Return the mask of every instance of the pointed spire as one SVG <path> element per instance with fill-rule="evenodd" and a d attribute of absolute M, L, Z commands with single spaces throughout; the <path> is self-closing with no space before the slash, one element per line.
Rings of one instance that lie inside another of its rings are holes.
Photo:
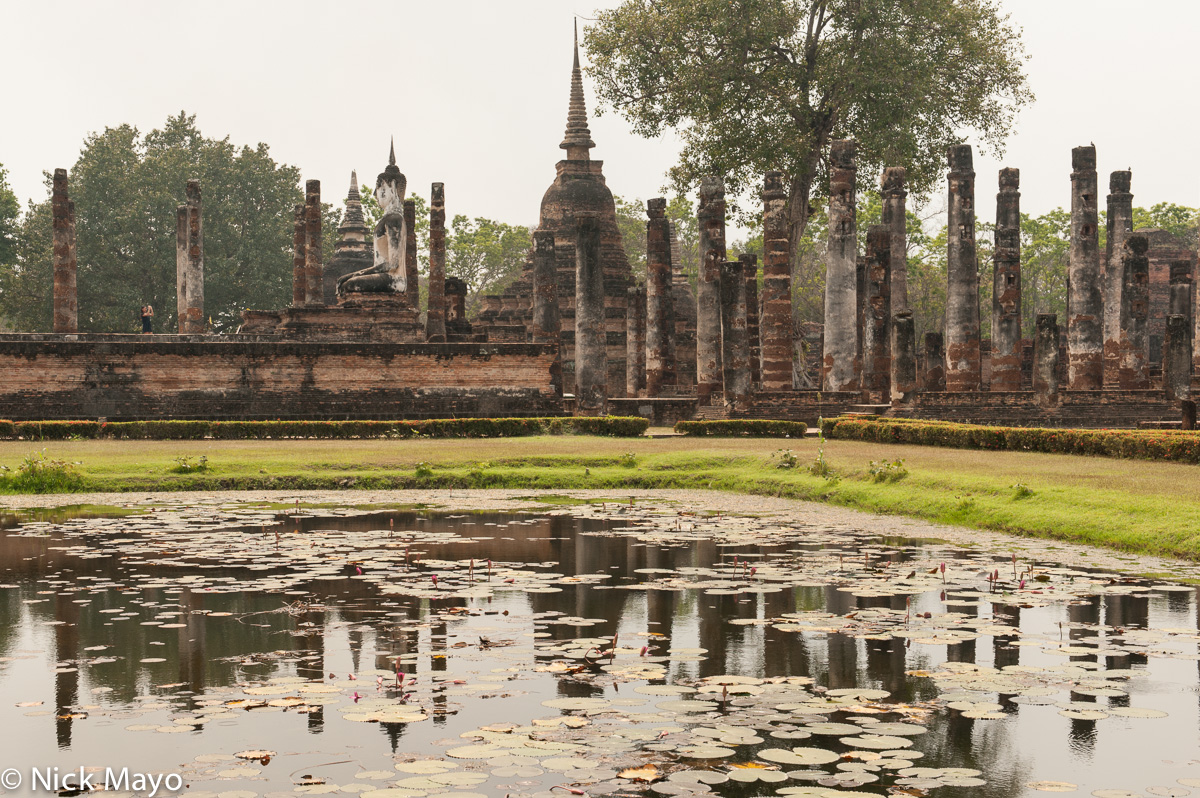
<path fill-rule="evenodd" d="M 365 218 L 362 210 L 361 199 L 357 178 L 356 171 L 352 171 L 351 181 L 345 203 L 345 211 L 342 222 L 339 226 L 339 231 L 365 229 Z"/>
<path fill-rule="evenodd" d="M 360 201 L 361 199 L 356 173 L 356 170 L 352 170 L 351 182 L 347 197 L 347 201 Z"/>
<path fill-rule="evenodd" d="M 567 160 L 590 160 L 588 151 L 596 145 L 590 138 L 579 57 L 577 25 L 576 21 L 575 27 L 574 52 L 568 116 L 564 140 L 559 147 L 567 150 Z"/>
<path fill-rule="evenodd" d="M 394 135 L 391 139 L 389 158 L 389 165 L 394 166 L 396 165 L 396 162 L 394 148 Z"/>

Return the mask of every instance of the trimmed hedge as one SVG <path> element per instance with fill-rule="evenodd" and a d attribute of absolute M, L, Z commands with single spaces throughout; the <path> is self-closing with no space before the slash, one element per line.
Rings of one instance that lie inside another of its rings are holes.
<path fill-rule="evenodd" d="M 320 438 L 326 439 L 375 438 L 479 438 L 577 434 L 614 437 L 639 437 L 649 428 L 649 420 L 637 417 L 545 417 L 541 418 L 477 418 L 401 421 L 151 421 L 125 422 L 67 421 L 23 422 L 0 421 L 0 439 L 49 440 L 87 439 L 190 440 L 206 438 L 223 439 L 251 439 Z"/>
<path fill-rule="evenodd" d="M 1200 432 L 1172 430 L 1098 430 L 979 426 L 949 422 L 875 418 L 869 419 L 839 417 L 822 420 L 822 430 L 826 438 L 872 442 L 938 446 L 969 449 L 1019 451 L 1172 461 L 1191 464 L 1200 463 Z"/>
<path fill-rule="evenodd" d="M 693 436 L 736 437 L 780 437 L 803 438 L 806 434 L 809 427 L 808 423 L 791 421 L 743 419 L 744 420 L 716 420 L 680 421 L 675 424 L 674 431 L 681 434 Z"/>

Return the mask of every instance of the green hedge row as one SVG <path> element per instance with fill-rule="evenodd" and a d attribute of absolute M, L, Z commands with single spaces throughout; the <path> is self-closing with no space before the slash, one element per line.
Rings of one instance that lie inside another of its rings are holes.
<path fill-rule="evenodd" d="M 1185 463 L 1200 463 L 1200 432 L 1185 432 L 1177 430 L 1096 430 L 979 426 L 949 422 L 896 419 L 865 419 L 841 417 L 821 420 L 822 431 L 827 438 L 873 442 L 941 446 L 955 448 L 1020 451 L 1174 461 Z"/>
<path fill-rule="evenodd" d="M 681 434 L 695 436 L 732 437 L 781 437 L 804 438 L 809 425 L 804 422 L 773 420 L 745 420 L 716 420 L 680 421 L 675 424 L 674 431 Z"/>
<path fill-rule="evenodd" d="M 91 439 L 186 440 L 207 438 L 224 439 L 262 439 L 307 438 L 343 439 L 358 438 L 477 438 L 577 434 L 616 437 L 637 437 L 644 434 L 650 421 L 639 417 L 546 417 L 542 418 L 477 418 L 405 421 L 148 421 L 126 422 L 66 421 L 19 422 L 0 420 L 0 439 L 48 440 Z"/>

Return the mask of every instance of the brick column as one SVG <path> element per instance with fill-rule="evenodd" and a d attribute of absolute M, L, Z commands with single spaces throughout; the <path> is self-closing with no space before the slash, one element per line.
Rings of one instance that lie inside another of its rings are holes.
<path fill-rule="evenodd" d="M 784 174 L 774 171 L 765 175 L 763 196 L 764 208 L 763 226 L 764 242 L 762 309 L 760 322 L 762 386 L 764 391 L 790 390 L 793 386 L 793 337 L 791 279 L 789 256 L 790 242 L 790 228 L 787 211 L 788 196 Z"/>
<path fill-rule="evenodd" d="M 600 238 L 599 223 L 596 216 L 576 213 L 577 224 L 575 248 L 576 264 L 575 337 L 576 411 L 578 415 L 605 415 L 608 394 L 607 375 L 607 356 L 605 318 L 605 297 L 602 266 L 600 259 Z"/>
<path fill-rule="evenodd" d="M 406 235 L 405 263 L 406 281 L 405 295 L 410 305 L 414 310 L 419 310 L 419 280 L 417 256 L 416 229 L 415 200 L 408 199 L 404 201 L 403 211 Z"/>
<path fill-rule="evenodd" d="M 306 184 L 305 211 L 305 304 L 311 306 L 323 306 L 322 225 L 320 187 L 320 180 L 309 180 Z"/>
<path fill-rule="evenodd" d="M 78 333 L 77 260 L 74 240 L 75 236 L 73 206 L 68 195 L 68 177 L 66 169 L 56 169 L 53 178 L 52 189 L 53 325 L 54 333 Z"/>
<path fill-rule="evenodd" d="M 666 199 L 654 198 L 647 201 L 647 221 L 646 342 L 646 390 L 649 397 L 660 397 L 664 386 L 675 386 L 676 372 L 671 341 L 674 334 L 674 319 L 672 290 L 673 274 L 670 223 L 666 216 Z"/>
<path fill-rule="evenodd" d="M 189 331 L 188 312 L 188 269 L 189 265 L 188 248 L 188 231 L 190 214 L 187 204 L 177 205 L 176 228 L 176 250 L 177 332 L 184 335 Z"/>
<path fill-rule="evenodd" d="M 748 407 L 752 387 L 749 357 L 749 343 L 747 327 L 746 285 L 742 261 L 727 261 L 721 264 L 721 296 L 723 387 L 725 403 L 737 411 Z"/>
<path fill-rule="evenodd" d="M 1071 236 L 1069 260 L 1068 303 L 1068 389 L 1073 390 L 1095 390 L 1103 386 L 1103 310 L 1099 264 L 1098 233 L 1098 183 L 1095 146 L 1076 147 L 1072 152 L 1073 171 L 1071 177 Z"/>
<path fill-rule="evenodd" d="M 626 324 L 626 396 L 633 397 L 643 395 L 646 387 L 646 347 L 647 325 L 646 309 L 647 291 L 645 285 L 635 285 L 627 288 Z"/>
<path fill-rule="evenodd" d="M 890 268 L 891 244 L 891 227 L 882 224 L 870 226 L 866 244 L 865 294 L 863 304 L 863 330 L 862 387 L 864 398 L 869 402 L 890 403 L 891 361 L 891 339 L 890 322 L 892 316 L 890 294 L 892 282 Z"/>
<path fill-rule="evenodd" d="M 1032 386 L 1039 402 L 1045 406 L 1057 405 L 1060 385 L 1060 362 L 1059 331 L 1056 314 L 1038 314 L 1036 321 L 1036 332 L 1034 344 L 1033 382 Z"/>
<path fill-rule="evenodd" d="M 748 254 L 738 255 L 742 266 L 745 283 L 747 322 L 747 334 L 749 345 L 749 356 L 751 380 L 751 386 L 761 386 L 761 357 L 758 286 L 758 255 Z"/>
<path fill-rule="evenodd" d="M 443 342 L 446 337 L 445 317 L 445 264 L 446 256 L 444 183 L 433 183 L 431 187 L 430 216 L 430 245 L 426 327 L 427 339 L 432 342 Z M 555 325 L 557 328 L 557 305 L 555 305 Z M 553 251 L 553 242 L 551 238 L 551 262 Z M 537 339 L 536 324 L 535 326 L 535 342 Z M 556 331 L 554 343 L 558 343 Z"/>
<path fill-rule="evenodd" d="M 190 334 L 199 334 L 205 332 L 206 326 L 204 318 L 204 271 L 203 248 L 203 220 L 200 182 L 196 180 L 188 180 L 186 186 L 187 231 L 186 298 L 186 332 Z"/>
<path fill-rule="evenodd" d="M 1020 391 L 1022 378 L 1021 365 L 1021 331 L 1022 307 L 1019 169 L 1002 169 L 999 175 L 999 192 L 997 196 L 994 259 L 994 278 L 992 312 L 991 373 L 990 391 Z"/>
<path fill-rule="evenodd" d="M 1103 321 L 1104 339 L 1104 385 L 1114 387 L 1119 384 L 1121 352 L 1120 337 L 1124 270 L 1121 261 L 1124 251 L 1124 241 L 1132 231 L 1132 206 L 1133 196 L 1130 192 L 1131 171 L 1115 171 L 1110 174 L 1110 192 L 1107 199 L 1106 267 L 1104 273 L 1104 317 Z"/>
<path fill-rule="evenodd" d="M 889 227 L 891 234 L 891 303 L 894 312 L 898 314 L 908 309 L 907 282 L 907 263 L 906 192 L 904 187 L 907 170 L 903 167 L 889 167 L 884 169 L 881 179 L 882 208 L 881 223 Z"/>
<path fill-rule="evenodd" d="M 911 404 L 917 392 L 917 365 L 915 343 L 915 324 L 912 312 L 906 310 L 893 315 L 891 329 L 890 386 L 890 398 L 893 405 Z"/>
<path fill-rule="evenodd" d="M 540 230 L 533 234 L 533 297 L 532 340 L 534 344 L 554 345 L 558 351 L 553 367 L 552 381 L 561 397 L 562 392 L 561 353 L 561 323 L 557 292 L 557 264 L 555 258 L 555 237 L 553 232 Z M 444 229 L 441 243 L 443 247 L 442 257 L 444 265 Z M 431 285 L 433 284 L 431 260 Z"/>
<path fill-rule="evenodd" d="M 946 391 L 945 378 L 945 355 L 943 333 L 930 331 L 925 333 L 923 352 L 925 370 L 923 376 L 921 390 L 925 392 L 942 392 Z"/>
<path fill-rule="evenodd" d="M 305 231 L 306 223 L 305 204 L 298 204 L 294 206 L 293 217 L 293 277 L 292 307 L 300 307 L 305 304 L 307 287 Z"/>
<path fill-rule="evenodd" d="M 831 176 L 825 294 L 823 366 L 823 389 L 829 391 L 853 391 L 859 388 L 857 353 L 859 349 L 858 320 L 856 201 L 856 142 L 849 140 L 832 141 L 830 160 Z"/>
<path fill-rule="evenodd" d="M 956 145 L 949 148 L 948 258 L 947 265 L 948 280 L 945 340 L 946 354 L 946 391 L 951 392 L 979 391 L 981 386 L 979 284 L 975 230 L 975 176 L 972 151 L 970 145 Z"/>
<path fill-rule="evenodd" d="M 711 404 L 711 395 L 720 388 L 722 383 L 720 286 L 721 278 L 721 265 L 726 259 L 724 182 L 719 177 L 704 177 L 701 182 L 698 214 L 700 269 L 697 291 L 697 328 L 696 332 L 697 394 L 700 407 Z"/>
<path fill-rule="evenodd" d="M 1192 263 L 1190 259 L 1173 261 L 1169 265 L 1169 292 L 1168 315 L 1183 315 L 1188 318 L 1189 326 L 1192 319 L 1192 284 L 1193 280 Z"/>
<path fill-rule="evenodd" d="M 1144 390 L 1150 387 L 1148 366 L 1149 354 L 1148 326 L 1149 308 L 1149 261 L 1147 256 L 1148 240 L 1144 235 L 1131 234 L 1123 241 L 1123 250 L 1117 262 L 1123 264 L 1124 272 L 1123 286 L 1121 294 L 1120 335 L 1120 357 L 1118 375 L 1118 384 L 1121 390 Z"/>
<path fill-rule="evenodd" d="M 1177 400 L 1190 400 L 1190 393 L 1192 351 L 1189 326 L 1187 317 L 1181 314 L 1168 316 L 1163 351 L 1163 387 L 1168 399 Z"/>

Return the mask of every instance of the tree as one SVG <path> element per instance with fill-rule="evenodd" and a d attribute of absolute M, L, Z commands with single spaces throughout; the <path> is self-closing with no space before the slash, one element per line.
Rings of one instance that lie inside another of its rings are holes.
<path fill-rule="evenodd" d="M 70 171 L 70 194 L 75 203 L 78 247 L 79 326 L 84 332 L 131 332 L 137 329 L 139 306 L 149 303 L 156 308 L 156 329 L 166 332 L 176 329 L 175 219 L 188 179 L 200 179 L 203 200 L 205 280 L 205 314 L 212 318 L 215 332 L 232 332 L 240 322 L 240 311 L 249 308 L 277 308 L 291 303 L 293 205 L 303 202 L 299 169 L 274 162 L 266 144 L 237 148 L 227 139 L 205 139 L 196 126 L 194 117 L 181 112 L 144 136 L 128 124 L 87 136 L 81 155 Z M 52 271 L 49 199 L 29 207 L 18 236 L 18 266 L 0 276 L 0 312 L 19 330 L 49 330 L 52 301 Z M 324 257 L 332 254 L 339 215 L 324 205 Z"/>
<path fill-rule="evenodd" d="M 668 176 L 679 193 L 692 189 L 703 175 L 723 175 L 732 199 L 758 186 L 765 170 L 782 170 L 790 176 L 789 201 L 793 263 L 801 250 L 805 229 L 827 186 L 828 149 L 832 139 L 858 139 L 860 175 L 876 175 L 883 166 L 905 166 L 916 194 L 927 192 L 945 173 L 945 149 L 972 131 L 990 151 L 999 152 L 1019 109 L 1034 99 L 1022 70 L 1026 58 L 1018 31 L 1000 11 L 999 0 L 626 0 L 618 8 L 601 12 L 583 39 L 593 65 L 588 69 L 603 104 L 627 117 L 636 132 L 649 138 L 672 128 L 683 140 L 683 152 Z"/>
<path fill-rule="evenodd" d="M 470 219 L 464 215 L 455 215 L 447 236 L 447 274 L 461 278 L 468 285 L 467 308 L 468 316 L 474 316 L 478 310 L 481 298 L 485 294 L 494 294 L 502 291 L 520 276 L 532 246 L 532 233 L 528 227 L 511 225 L 479 217 Z"/>
<path fill-rule="evenodd" d="M 635 281 L 644 284 L 647 274 L 647 225 L 648 217 L 645 211 L 645 203 L 640 199 L 628 200 L 620 196 L 614 196 L 617 225 L 622 237 L 623 247 Z"/>
<path fill-rule="evenodd" d="M 20 213 L 20 205 L 7 180 L 7 170 L 0 163 L 0 292 L 4 291 L 7 282 L 6 277 L 14 272 L 17 260 Z M 0 309 L 0 328 L 4 327 L 4 313 Z"/>

